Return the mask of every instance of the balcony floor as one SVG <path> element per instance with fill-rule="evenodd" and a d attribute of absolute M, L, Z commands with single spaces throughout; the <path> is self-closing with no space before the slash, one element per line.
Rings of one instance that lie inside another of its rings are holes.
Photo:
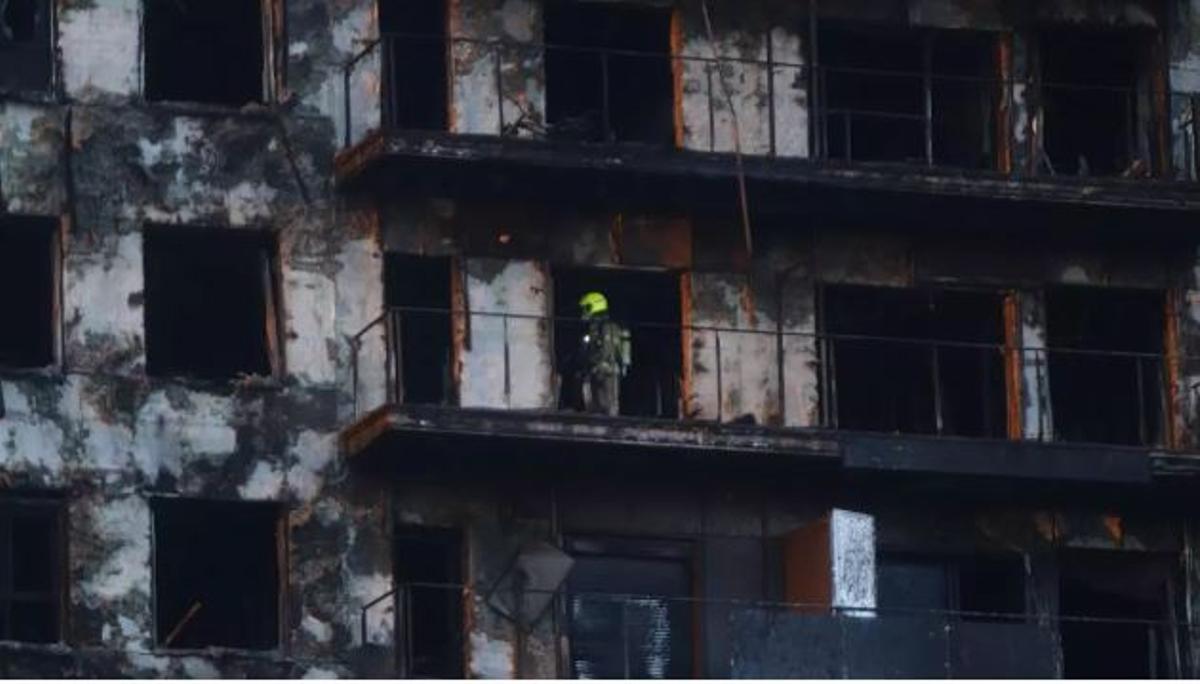
<path fill-rule="evenodd" d="M 714 187 L 731 190 L 739 169 L 733 154 L 685 151 L 633 144 L 602 145 L 435 132 L 378 131 L 338 154 L 335 164 L 336 179 L 342 187 L 374 186 L 394 190 L 400 179 L 425 178 L 442 190 L 455 175 L 483 172 L 509 176 L 505 193 L 559 190 L 576 178 L 582 186 L 599 184 L 615 195 L 680 196 L 688 186 L 698 198 L 710 197 Z M 828 161 L 745 155 L 743 168 L 757 211 L 794 211 L 798 203 L 796 189 L 807 187 L 828 203 L 831 191 L 843 191 L 856 198 L 862 191 L 890 196 L 889 203 L 917 202 L 928 211 L 921 198 L 936 197 L 1001 205 L 1028 203 L 1065 207 L 1154 210 L 1168 220 L 1159 226 L 1167 230 L 1186 227 L 1168 219 L 1188 217 L 1200 209 L 1200 184 L 1177 181 L 1065 176 L 1014 177 L 994 172 L 930 168 L 904 164 Z M 463 181 L 473 194 L 483 191 L 476 181 Z M 732 192 L 717 194 L 731 202 Z"/>
<path fill-rule="evenodd" d="M 837 479 L 942 482 L 951 488 L 967 483 L 998 487 L 1007 497 L 1022 489 L 1051 491 L 1064 483 L 1078 490 L 1097 488 L 1128 495 L 1167 496 L 1175 491 L 1189 501 L 1200 473 L 1200 455 L 1132 447 L 880 434 L 840 430 L 798 429 L 561 413 L 425 406 L 383 406 L 344 429 L 339 440 L 343 454 L 355 467 L 386 471 L 400 478 L 484 476 L 557 477 L 639 477 L 691 475 L 770 479 L 788 475 L 823 473 Z"/>

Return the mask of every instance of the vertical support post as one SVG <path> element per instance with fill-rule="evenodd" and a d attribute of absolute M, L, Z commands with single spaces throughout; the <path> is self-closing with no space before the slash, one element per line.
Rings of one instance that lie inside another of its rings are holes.
<path fill-rule="evenodd" d="M 605 143 L 614 142 L 611 126 L 610 80 L 609 65 L 609 54 L 606 52 L 601 52 L 602 92 L 602 120 L 604 140 Z"/>
<path fill-rule="evenodd" d="M 769 152 L 772 157 L 776 156 L 777 144 L 775 93 L 775 74 L 773 40 L 772 31 L 768 29 L 766 35 L 767 65 L 768 111 L 769 143 Z"/>
<path fill-rule="evenodd" d="M 1133 357 L 1135 369 L 1135 382 L 1137 390 L 1138 398 L 1137 404 L 1138 408 L 1138 421 L 1139 445 L 1146 446 L 1149 444 L 1149 437 L 1145 396 L 1145 382 L 1143 364 L 1144 358 L 1140 356 Z"/>
<path fill-rule="evenodd" d="M 629 598 L 621 598 L 621 635 L 623 651 L 624 680 L 631 679 L 631 658 L 628 628 L 629 624 L 628 608 Z"/>
<path fill-rule="evenodd" d="M 504 389 L 506 406 L 511 409 L 511 381 L 510 358 L 509 331 L 509 313 L 502 314 L 503 350 L 504 376 Z"/>
<path fill-rule="evenodd" d="M 498 128 L 498 133 L 501 137 L 505 135 L 504 92 L 503 87 L 501 42 L 492 43 L 494 62 L 494 71 L 497 102 Z"/>
<path fill-rule="evenodd" d="M 933 56 L 933 35 L 926 35 L 923 45 L 923 67 L 922 71 L 924 98 L 924 152 L 927 166 L 933 167 L 934 163 L 933 134 L 933 85 L 932 78 Z"/>
<path fill-rule="evenodd" d="M 943 434 L 944 427 L 943 410 L 943 405 L 941 393 L 942 389 L 940 379 L 940 349 L 937 342 L 933 342 L 931 348 L 931 357 L 932 365 L 931 369 L 934 399 L 935 433 L 939 436 Z"/>
<path fill-rule="evenodd" d="M 813 157 L 824 158 L 827 153 L 827 124 L 823 102 L 823 96 L 821 79 L 822 75 L 819 56 L 819 35 L 818 0 L 809 0 L 808 7 L 808 39 L 810 47 L 809 53 L 811 69 L 809 80 L 810 94 L 809 98 L 810 108 L 815 108 L 813 120 L 816 122 L 812 139 Z"/>
<path fill-rule="evenodd" d="M 353 62 L 345 67 L 343 75 L 343 87 L 344 147 L 349 148 L 352 143 L 352 126 L 351 122 L 352 110 L 350 89 L 351 87 L 351 77 L 357 62 Z"/>
<path fill-rule="evenodd" d="M 724 396 L 723 389 L 723 381 L 721 341 L 721 330 L 718 328 L 714 328 L 715 340 L 716 361 L 717 383 L 717 419 L 718 423 L 723 422 L 723 400 Z"/>
<path fill-rule="evenodd" d="M 716 152 L 715 115 L 715 108 L 713 92 L 713 76 L 712 72 L 713 66 L 713 62 L 705 60 L 706 70 L 707 96 L 709 127 L 709 142 L 710 152 Z"/>
<path fill-rule="evenodd" d="M 396 403 L 397 398 L 395 393 L 397 386 L 394 380 L 393 366 L 394 362 L 394 347 L 393 343 L 394 337 L 393 323 L 392 319 L 395 313 L 395 309 L 389 309 L 385 314 L 383 322 L 384 328 L 385 381 L 385 397 L 388 404 Z"/>
<path fill-rule="evenodd" d="M 384 63 L 383 67 L 387 75 L 385 82 L 387 92 L 385 100 L 387 103 L 388 111 L 384 113 L 383 124 L 385 128 L 400 128 L 400 120 L 398 109 L 397 87 L 398 81 L 398 66 L 395 59 L 395 38 L 391 36 L 383 37 Z"/>
<path fill-rule="evenodd" d="M 1009 291 L 1004 294 L 1003 305 L 1004 339 L 1003 358 L 1005 385 L 1007 436 L 1010 440 L 1019 440 L 1023 437 L 1022 414 L 1022 359 L 1020 354 L 1021 340 L 1019 294 L 1015 291 Z"/>

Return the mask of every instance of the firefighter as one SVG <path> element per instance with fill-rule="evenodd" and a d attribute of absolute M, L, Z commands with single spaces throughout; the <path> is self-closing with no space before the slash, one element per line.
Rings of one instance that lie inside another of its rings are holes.
<path fill-rule="evenodd" d="M 580 300 L 581 315 L 587 327 L 581 341 L 580 357 L 582 361 L 581 380 L 585 411 L 615 416 L 619 414 L 619 398 L 620 380 L 628 373 L 631 363 L 631 333 L 623 326 L 610 318 L 606 296 L 598 292 L 588 292 Z"/>

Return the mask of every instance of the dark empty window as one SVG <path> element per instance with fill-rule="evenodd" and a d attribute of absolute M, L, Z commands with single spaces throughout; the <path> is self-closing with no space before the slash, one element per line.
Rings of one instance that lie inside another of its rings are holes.
<path fill-rule="evenodd" d="M 984 437 L 1003 437 L 1006 427 L 1003 343 L 1002 299 L 999 293 L 959 290 L 929 290 L 848 286 L 826 286 L 823 292 L 822 311 L 825 340 L 825 403 L 833 412 L 827 420 L 839 428 L 875 431 Z"/>
<path fill-rule="evenodd" d="M 1064 672 L 1068 678 L 1101 679 L 1130 679 L 1181 677 L 1180 648 L 1173 641 L 1180 632 L 1170 626 L 1174 611 L 1171 598 L 1178 590 L 1174 569 L 1179 559 L 1126 552 L 1075 551 L 1064 555 L 1060 570 L 1059 610 Z"/>
<path fill-rule="evenodd" d="M 1162 359 L 1165 301 L 1162 292 L 1076 287 L 1054 288 L 1046 294 L 1048 344 L 1051 350 L 1048 360 L 1052 418 L 1056 437 L 1067 440 L 1134 445 L 1153 445 L 1162 441 L 1163 369 Z"/>
<path fill-rule="evenodd" d="M 1146 36 L 1133 32 L 1065 30 L 1044 32 L 1041 42 L 1041 57 L 1044 128 L 1044 164 L 1049 171 L 1061 175 L 1115 175 L 1130 170 L 1137 154 L 1139 129 L 1138 79 L 1150 41 Z"/>
<path fill-rule="evenodd" d="M 447 125 L 448 96 L 446 25 L 447 13 L 444 0 L 379 0 L 379 22 L 385 53 L 384 69 L 386 82 L 385 121 L 399 129 L 444 130 Z"/>
<path fill-rule="evenodd" d="M 561 381 L 560 408 L 582 410 L 586 408 L 584 392 L 588 363 L 583 341 L 589 327 L 581 319 L 580 299 L 587 293 L 601 293 L 607 300 L 610 318 L 630 333 L 630 367 L 619 383 L 618 414 L 629 416 L 675 418 L 679 414 L 681 361 L 681 325 L 680 286 L 677 274 L 626 270 L 586 268 L 566 268 L 554 271 L 555 329 L 554 333 L 556 366 Z"/>
<path fill-rule="evenodd" d="M 280 509 L 271 503 L 226 502 L 185 499 L 159 499 L 154 502 L 154 570 L 156 621 L 156 640 L 159 646 L 178 648 L 200 648 L 214 646 L 262 650 L 274 649 L 279 642 L 280 578 Z"/>
<path fill-rule="evenodd" d="M 273 240 L 267 233 L 234 229 L 194 229 L 175 226 L 147 228 L 145 235 L 145 313 L 148 373 L 155 375 L 182 375 L 213 379 L 232 378 L 241 375 L 271 375 L 276 321 L 274 301 Z"/>
<path fill-rule="evenodd" d="M 989 168 L 995 165 L 994 119 L 999 88 L 995 78 L 992 34 L 968 31 L 924 31 L 846 26 L 835 23 L 822 27 L 819 42 L 821 66 L 818 87 L 824 98 L 822 127 L 825 155 L 846 160 L 919 162 L 969 168 Z"/>
<path fill-rule="evenodd" d="M 1022 616 L 1026 612 L 1024 564 L 1020 556 L 941 556 L 885 553 L 880 555 L 878 567 L 878 593 L 879 607 L 884 610 L 927 612 L 948 611 L 965 613 L 964 619 L 982 621 Z"/>
<path fill-rule="evenodd" d="M 670 43 L 671 12 L 669 8 L 641 6 L 616 2 L 589 2 L 564 1 L 546 3 L 545 14 L 547 119 L 551 136 L 564 139 L 607 142 L 624 141 L 669 145 L 674 143 L 674 90 Z"/>
<path fill-rule="evenodd" d="M 47 643 L 60 641 L 63 604 L 63 590 L 66 564 L 62 502 L 55 498 L 2 496 L 0 500 L 0 640 Z"/>
<path fill-rule="evenodd" d="M 396 583 L 406 600 L 407 613 L 405 623 L 412 632 L 408 635 L 407 676 L 443 679 L 463 678 L 463 551 L 460 533 L 452 530 L 436 530 L 425 528 L 402 528 L 395 536 L 395 563 Z"/>
<path fill-rule="evenodd" d="M 53 363 L 55 356 L 54 314 L 56 310 L 56 270 L 58 266 L 56 224 L 55 220 L 9 217 L 2 217 L 0 221 L 0 304 L 4 312 L 4 323 L 0 327 L 0 366 L 14 368 L 32 368 L 48 366 Z"/>
<path fill-rule="evenodd" d="M 51 86 L 53 54 L 51 44 L 51 0 L 2 0 L 0 4 L 0 91 L 45 91 Z"/>
<path fill-rule="evenodd" d="M 145 86 L 147 99 L 157 101 L 183 101 L 238 106 L 264 100 L 264 57 L 262 0 L 147 0 L 145 10 Z"/>
<path fill-rule="evenodd" d="M 451 333 L 450 302 L 451 263 L 449 258 L 426 257 L 389 253 L 385 261 L 385 302 L 393 313 L 392 322 L 394 326 L 392 339 L 398 341 L 395 351 L 399 358 L 398 371 L 402 391 L 401 398 L 405 403 L 444 404 L 451 400 Z"/>
<path fill-rule="evenodd" d="M 684 544 L 644 540 L 573 539 L 569 545 L 575 562 L 567 582 L 567 605 L 572 675 L 579 678 L 679 679 L 693 677 L 693 625 L 692 582 L 689 547 Z"/>

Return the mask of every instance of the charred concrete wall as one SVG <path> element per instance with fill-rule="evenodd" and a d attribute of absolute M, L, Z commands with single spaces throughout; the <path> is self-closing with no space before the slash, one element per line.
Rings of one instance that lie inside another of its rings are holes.
<path fill-rule="evenodd" d="M 358 46 L 369 3 L 286 2 L 289 34 L 268 105 L 243 109 L 144 103 L 141 1 L 57 2 L 58 97 L 5 98 L 0 106 L 0 213 L 48 217 L 58 222 L 61 269 L 61 345 L 54 365 L 42 371 L 0 373 L 7 414 L 0 422 L 1 481 L 15 491 L 60 491 L 69 503 L 66 647 L 5 647 L 6 674 L 86 676 L 291 676 L 348 674 L 347 652 L 357 643 L 358 607 L 390 588 L 390 560 L 379 492 L 356 493 L 347 481 L 335 447 L 341 412 L 349 411 L 348 337 L 379 310 L 378 243 L 369 213 L 337 205 L 331 192 L 331 163 L 335 150 L 335 104 L 341 101 L 340 67 Z M 276 376 L 218 383 L 147 375 L 143 230 L 150 222 L 184 230 L 192 225 L 268 232 L 278 242 L 281 368 Z M 281 600 L 285 617 L 279 649 L 261 653 L 180 652 L 154 646 L 152 500 L 178 496 L 282 503 L 289 543 Z"/>

